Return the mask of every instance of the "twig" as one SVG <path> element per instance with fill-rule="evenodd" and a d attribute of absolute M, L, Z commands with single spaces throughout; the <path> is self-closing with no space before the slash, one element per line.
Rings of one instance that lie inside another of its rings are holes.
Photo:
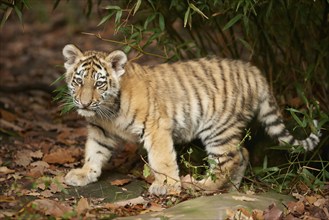
<path fill-rule="evenodd" d="M 125 41 L 118 41 L 110 39 L 103 38 L 99 33 L 97 34 L 85 32 L 82 32 L 82 34 L 93 36 L 94 36 L 103 41 L 104 41 L 121 45 L 128 46 L 138 51 L 142 54 L 156 57 L 164 59 L 168 59 L 168 57 L 166 56 L 161 55 L 148 52 L 144 51 L 138 44 L 138 46 L 134 46 L 129 43 L 125 38 Z"/>

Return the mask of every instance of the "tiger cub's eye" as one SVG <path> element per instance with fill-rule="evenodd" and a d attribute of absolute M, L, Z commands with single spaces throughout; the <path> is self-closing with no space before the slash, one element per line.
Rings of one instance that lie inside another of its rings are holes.
<path fill-rule="evenodd" d="M 99 81 L 97 81 L 95 85 L 98 87 L 99 87 L 105 84 L 105 82 Z"/>
<path fill-rule="evenodd" d="M 82 84 L 82 79 L 81 78 L 77 78 L 75 79 L 76 83 L 81 84 Z"/>

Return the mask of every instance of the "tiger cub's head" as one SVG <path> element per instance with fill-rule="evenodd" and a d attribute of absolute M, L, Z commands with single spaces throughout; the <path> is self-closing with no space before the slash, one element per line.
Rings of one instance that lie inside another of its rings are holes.
<path fill-rule="evenodd" d="M 66 70 L 65 76 L 67 84 L 75 106 L 77 109 L 79 114 L 86 117 L 90 117 L 96 115 L 107 118 L 112 117 L 118 111 L 119 103 L 120 78 L 125 72 L 124 66 L 127 61 L 127 57 L 124 52 L 117 50 L 109 53 L 94 51 L 89 51 L 83 52 L 75 46 L 70 43 L 63 48 L 63 54 L 66 61 L 64 65 Z"/>

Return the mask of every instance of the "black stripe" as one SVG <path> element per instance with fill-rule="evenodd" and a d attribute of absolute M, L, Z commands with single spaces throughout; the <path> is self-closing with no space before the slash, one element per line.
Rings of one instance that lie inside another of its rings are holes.
<path fill-rule="evenodd" d="M 145 125 L 144 126 L 142 129 L 140 136 L 140 138 L 143 138 L 145 131 Z M 144 120 L 144 125 L 145 123 L 145 122 Z"/>
<path fill-rule="evenodd" d="M 237 134 L 233 134 L 233 135 L 228 136 L 224 138 L 216 138 L 213 140 L 208 140 L 211 141 L 205 144 L 207 145 L 215 145 L 215 147 L 222 146 L 227 144 L 234 140 L 240 140 L 241 135 Z"/>
<path fill-rule="evenodd" d="M 94 65 L 99 69 L 97 70 L 102 70 L 102 69 L 101 65 L 95 62 L 94 61 Z"/>
<path fill-rule="evenodd" d="M 99 125 L 89 122 L 89 125 L 92 127 L 96 128 L 102 132 L 105 137 L 109 138 L 110 136 L 106 130 L 102 127 Z"/>
<path fill-rule="evenodd" d="M 81 67 L 84 67 L 90 64 L 90 62 L 87 62 L 83 63 Z"/>
<path fill-rule="evenodd" d="M 269 112 L 265 113 L 262 117 L 264 121 L 265 119 L 266 118 L 273 115 L 277 116 L 277 110 L 274 108 L 273 109 L 272 108 Z"/>
<path fill-rule="evenodd" d="M 198 91 L 198 88 L 196 84 L 195 86 L 195 81 L 191 79 L 190 80 L 189 82 L 188 82 L 192 88 L 194 96 L 197 100 L 198 107 L 198 111 L 196 112 L 199 112 L 200 116 L 203 114 L 203 108 L 200 95 Z M 183 63 L 185 64 L 184 66 L 184 70 L 187 70 L 183 73 L 190 72 L 190 70 L 193 74 L 194 75 L 195 73 L 193 69 L 191 69 L 191 67 L 189 63 Z M 199 119 L 200 121 L 200 117 L 199 116 Z"/>
<path fill-rule="evenodd" d="M 100 142 L 94 138 L 93 137 L 93 141 L 94 141 L 99 145 L 104 148 L 105 148 L 110 151 L 113 151 L 115 148 L 112 146 L 110 146 L 106 144 Z"/>
<path fill-rule="evenodd" d="M 282 137 L 285 137 L 289 135 L 288 131 L 284 128 L 283 127 L 282 131 L 278 132 L 280 133 L 275 134 L 271 134 L 269 135 L 275 139 L 278 139 Z M 268 127 L 267 130 L 268 132 Z"/>
<path fill-rule="evenodd" d="M 202 134 L 203 132 L 207 131 L 212 130 L 213 126 L 213 124 L 209 125 L 208 127 L 204 128 L 200 131 L 198 132 L 196 136 L 198 136 Z"/>
<path fill-rule="evenodd" d="M 183 82 L 185 81 L 180 77 L 182 77 L 180 73 L 180 72 L 177 71 L 176 65 L 171 65 L 173 72 L 176 73 L 175 75 L 177 78 L 176 82 L 178 82 L 180 86 L 181 87 L 177 89 L 181 89 L 184 93 L 184 96 L 186 100 L 190 100 L 186 102 L 185 102 L 183 106 L 184 118 L 186 122 L 188 120 L 191 121 L 190 115 L 189 115 L 191 108 L 191 98 L 187 92 L 186 87 Z M 191 124 L 191 122 L 190 122 L 186 124 Z"/>
<path fill-rule="evenodd" d="M 283 124 L 283 123 L 281 119 L 276 119 L 275 121 L 269 122 L 266 121 L 265 124 L 267 127 L 273 127 Z"/>
<path fill-rule="evenodd" d="M 224 164 L 229 162 L 233 159 L 231 158 L 229 158 L 217 164 L 218 167 L 220 167 L 224 165 Z"/>
<path fill-rule="evenodd" d="M 231 78 L 230 82 L 232 83 L 233 93 L 233 97 L 230 97 L 231 100 L 234 101 L 232 106 L 230 106 L 231 108 L 231 115 L 235 115 L 236 112 L 240 110 L 240 109 L 238 106 L 239 102 L 240 104 L 240 99 L 239 99 L 241 95 L 241 92 L 238 91 L 239 81 L 239 75 L 236 68 L 237 62 L 232 62 L 234 61 L 230 62 L 229 63 L 230 70 L 229 70 Z"/>
<path fill-rule="evenodd" d="M 201 62 L 200 63 L 201 66 L 204 71 L 205 75 L 209 78 L 209 77 L 211 78 L 210 81 L 210 83 L 211 81 L 217 91 L 219 90 L 218 84 L 215 77 L 214 76 L 215 73 L 210 71 L 208 71 L 208 68 L 207 70 L 206 65 L 208 65 L 208 63 L 212 64 L 212 62 L 211 62 L 212 60 L 210 60 L 205 64 L 203 61 Z M 220 71 L 218 74 L 222 74 Z"/>
<path fill-rule="evenodd" d="M 218 126 L 217 128 L 213 129 L 217 132 L 211 134 L 205 138 L 204 138 L 203 142 L 205 143 L 208 140 L 216 137 L 221 135 L 228 130 L 230 130 L 230 128 L 234 125 L 240 121 L 236 120 L 238 119 L 234 117 L 227 117 L 226 121 L 223 123 L 221 123 L 225 125 L 223 126 Z M 241 127 L 244 127 L 242 124 Z M 219 128 L 221 129 L 216 129 Z"/>
<path fill-rule="evenodd" d="M 308 139 L 311 139 L 313 144 L 314 144 L 319 141 L 317 140 L 319 139 L 317 139 L 313 136 L 312 135 L 308 137 L 310 138 Z"/>
<path fill-rule="evenodd" d="M 209 152 L 211 153 L 208 153 L 208 155 L 216 158 L 224 157 L 228 157 L 232 158 L 235 157 L 236 153 L 231 151 L 227 153 L 227 152 L 221 154 L 213 153 Z"/>
<path fill-rule="evenodd" d="M 223 107 L 223 112 L 224 114 L 227 108 L 227 101 L 228 97 L 227 90 L 227 80 L 225 74 L 223 70 L 222 63 L 220 62 L 218 63 L 218 67 L 220 70 L 221 78 L 223 82 L 222 86 L 224 95 L 223 99 L 223 103 L 224 109 Z"/>
<path fill-rule="evenodd" d="M 199 63 L 198 63 L 201 67 L 202 72 L 198 72 L 198 73 L 194 70 L 192 70 L 192 73 L 195 78 L 202 83 L 202 86 L 199 87 L 199 90 L 204 89 L 206 93 L 207 97 L 205 97 L 205 98 L 209 99 L 213 101 L 213 112 L 215 109 L 215 101 L 214 97 L 215 97 L 214 91 L 210 91 L 209 83 L 210 81 L 202 77 L 200 77 L 200 73 L 201 74 L 206 77 L 207 77 L 207 71 L 203 63 L 201 62 Z M 201 114 L 202 112 L 201 116 L 206 114 L 204 111 L 204 107 L 202 106 L 202 102 L 201 102 L 200 101 L 202 109 Z M 206 106 L 205 106 L 206 108 L 208 107 Z M 202 98 L 201 100 L 202 101 Z"/>
<path fill-rule="evenodd" d="M 242 63 L 238 63 L 241 64 L 236 66 L 238 66 L 237 71 L 239 87 L 238 85 L 239 91 L 241 91 L 242 91 L 242 93 L 240 92 L 241 96 L 240 106 L 241 110 L 244 108 L 245 108 L 245 104 L 246 100 L 245 99 L 247 95 L 247 93 L 249 92 L 245 91 L 246 87 L 246 83 L 247 84 L 244 76 L 245 74 L 245 67 Z"/>
<path fill-rule="evenodd" d="M 125 131 L 134 124 L 135 121 L 137 116 L 137 111 L 135 111 L 132 117 L 132 119 L 124 129 Z"/>
<path fill-rule="evenodd" d="M 104 155 L 104 153 L 100 151 L 97 151 L 96 154 L 100 154 Z"/>

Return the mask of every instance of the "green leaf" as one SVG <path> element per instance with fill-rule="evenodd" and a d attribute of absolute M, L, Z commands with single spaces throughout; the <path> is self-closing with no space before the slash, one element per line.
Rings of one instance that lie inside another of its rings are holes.
<path fill-rule="evenodd" d="M 122 10 L 118 10 L 116 14 L 115 21 L 116 24 L 118 24 L 122 16 Z"/>
<path fill-rule="evenodd" d="M 150 167 L 146 164 L 144 164 L 143 172 L 143 176 L 146 178 L 151 175 L 151 171 Z"/>
<path fill-rule="evenodd" d="M 151 21 L 153 21 L 156 16 L 156 14 L 152 14 L 150 17 L 149 15 L 145 21 L 144 26 L 143 26 L 145 30 L 147 29 L 148 25 Z"/>
<path fill-rule="evenodd" d="M 105 6 L 104 9 L 111 10 L 120 10 L 122 9 L 118 6 L 117 6 L 107 5 L 109 6 Z"/>
<path fill-rule="evenodd" d="M 188 21 L 190 18 L 190 6 L 185 13 L 184 18 L 184 26 L 185 28 Z"/>
<path fill-rule="evenodd" d="M 135 5 L 133 13 L 134 16 L 135 14 L 139 8 L 141 4 L 142 1 L 140 0 L 138 0 Z"/>
<path fill-rule="evenodd" d="M 164 31 L 165 27 L 165 23 L 163 15 L 160 13 L 159 14 L 159 26 L 161 31 Z"/>
<path fill-rule="evenodd" d="M 65 74 L 63 74 L 56 79 L 55 78 L 55 82 L 54 80 L 50 85 L 52 86 L 56 84 L 65 80 Z"/>
<path fill-rule="evenodd" d="M 104 17 L 102 19 L 97 26 L 99 26 L 103 24 L 104 23 L 109 20 L 114 13 L 115 12 L 111 12 L 111 13 Z"/>
<path fill-rule="evenodd" d="M 14 8 L 10 7 L 8 8 L 7 8 L 3 15 L 0 26 L 0 30 L 1 30 L 9 17 L 13 9 Z"/>
<path fill-rule="evenodd" d="M 290 112 L 295 121 L 299 124 L 300 127 L 305 128 L 307 125 L 307 121 L 305 120 L 301 121 L 297 115 L 295 114 L 297 113 L 301 113 L 301 112 L 295 109 L 289 108 L 288 109 Z"/>
<path fill-rule="evenodd" d="M 238 39 L 243 45 L 243 46 L 251 52 L 253 52 L 253 48 L 251 46 L 248 42 L 241 38 L 238 38 Z"/>
<path fill-rule="evenodd" d="M 243 15 L 241 14 L 239 14 L 237 15 L 230 20 L 223 28 L 223 31 L 229 29 L 231 27 L 242 18 Z"/>
<path fill-rule="evenodd" d="M 127 55 L 131 50 L 132 49 L 131 46 L 128 45 L 124 47 L 123 50 Z"/>
<path fill-rule="evenodd" d="M 205 18 L 208 19 L 208 17 L 198 8 L 192 3 L 189 4 L 190 8 L 191 8 L 196 12 Z"/>
<path fill-rule="evenodd" d="M 53 6 L 52 11 L 54 11 L 58 6 L 61 0 L 56 0 L 56 1 Z"/>
<path fill-rule="evenodd" d="M 265 155 L 263 163 L 263 168 L 264 170 L 267 169 L 268 159 L 266 155 Z"/>
<path fill-rule="evenodd" d="M 14 8 L 17 15 L 21 24 L 23 23 L 22 14 L 22 13 L 16 5 L 14 5 Z"/>

